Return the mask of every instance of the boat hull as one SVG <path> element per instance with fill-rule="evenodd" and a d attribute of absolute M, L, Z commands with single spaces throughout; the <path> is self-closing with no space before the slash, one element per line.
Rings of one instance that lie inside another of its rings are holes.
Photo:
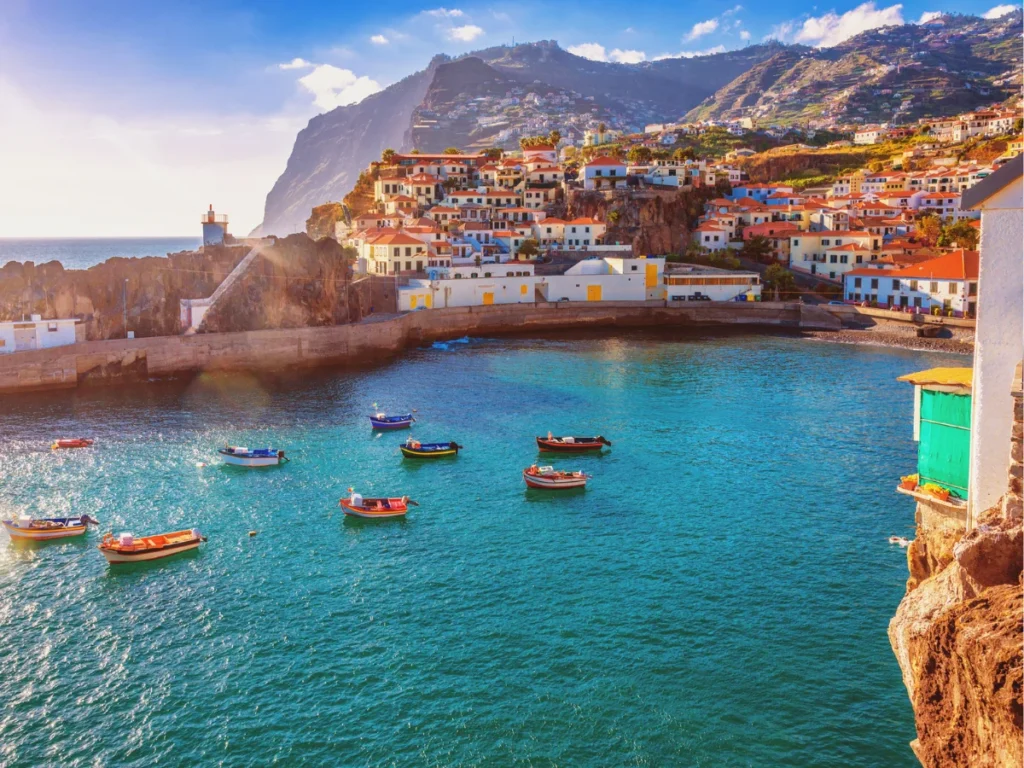
<path fill-rule="evenodd" d="M 393 430 L 406 429 L 410 428 L 414 420 L 411 417 L 407 419 L 399 421 L 380 421 L 370 417 L 372 429 L 377 430 Z"/>
<path fill-rule="evenodd" d="M 595 451 L 600 451 L 608 444 L 601 441 L 593 441 L 568 443 L 537 437 L 536 439 L 539 450 L 543 452 L 577 453 Z"/>
<path fill-rule="evenodd" d="M 165 558 L 198 548 L 201 542 L 200 538 L 192 541 L 176 545 L 172 545 L 156 550 L 144 550 L 140 552 L 123 552 L 100 547 L 101 551 L 110 564 L 118 564 L 149 561 Z"/>
<path fill-rule="evenodd" d="M 387 519 L 404 517 L 408 510 L 407 506 L 400 507 L 393 509 L 369 509 L 365 507 L 358 507 L 354 506 L 346 499 L 342 499 L 340 503 L 345 515 L 365 519 Z"/>
<path fill-rule="evenodd" d="M 577 478 L 555 478 L 529 474 L 525 471 L 523 475 L 526 485 L 530 488 L 542 490 L 568 490 L 578 488 L 584 488 L 588 478 L 585 476 Z"/>
<path fill-rule="evenodd" d="M 399 446 L 403 456 L 408 458 L 427 459 L 457 456 L 459 448 L 450 448 L 438 450 L 421 450 L 404 446 Z"/>
<path fill-rule="evenodd" d="M 277 456 L 267 457 L 247 457 L 221 453 L 221 456 L 224 463 L 232 466 L 251 467 L 266 467 L 279 465 L 281 460 Z"/>
<path fill-rule="evenodd" d="M 58 439 L 50 446 L 54 450 L 84 448 L 92 446 L 94 442 L 92 439 Z"/>
<path fill-rule="evenodd" d="M 21 528 L 7 521 L 2 521 L 2 525 L 12 539 L 39 541 L 74 537 L 84 535 L 88 528 L 86 524 L 68 526 L 60 528 L 42 529 L 27 529 Z"/>

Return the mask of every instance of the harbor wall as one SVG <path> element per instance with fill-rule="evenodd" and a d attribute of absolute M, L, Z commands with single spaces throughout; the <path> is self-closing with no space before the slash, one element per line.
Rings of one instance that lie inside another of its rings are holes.
<path fill-rule="evenodd" d="M 66 389 L 95 384 L 114 384 L 209 371 L 271 372 L 330 365 L 377 363 L 399 353 L 406 346 L 470 335 L 512 334 L 575 328 L 712 327 L 837 330 L 840 321 L 822 310 L 797 303 L 709 303 L 684 307 L 669 307 L 663 302 L 618 302 L 580 303 L 563 302 L 528 305 L 500 305 L 439 309 L 408 313 L 393 318 L 334 326 L 96 341 L 49 349 L 21 352 L 0 357 L 0 393 Z"/>

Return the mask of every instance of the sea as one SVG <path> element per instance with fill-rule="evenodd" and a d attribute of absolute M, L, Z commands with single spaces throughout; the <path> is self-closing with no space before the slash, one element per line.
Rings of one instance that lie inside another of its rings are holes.
<path fill-rule="evenodd" d="M 0 738 L 4 765 L 782 766 L 915 766 L 913 714 L 886 633 L 907 579 L 905 551 L 887 538 L 914 535 L 914 502 L 893 492 L 899 477 L 915 467 L 912 388 L 895 379 L 915 370 L 964 362 L 956 356 L 769 336 L 630 332 L 463 339 L 415 349 L 389 365 L 269 378 L 218 374 L 139 386 L 0 397 L 1 516 L 91 514 L 102 526 L 81 540 L 17 546 L 0 532 Z M 209 539 L 198 551 L 153 563 L 110 567 L 95 547 L 103 531 L 149 534 L 195 527 Z M 351 488 L 364 495 L 408 495 L 419 503 L 403 521 L 360 521 L 344 517 L 337 502 Z M 532 463 L 585 471 L 593 476 L 583 492 L 527 491 L 520 473 Z M 606 436 L 613 446 L 597 456 L 538 455 L 534 437 L 549 433 Z M 291 459 L 281 467 L 251 470 L 221 465 L 215 449 L 226 444 L 279 448 Z M 422 441 L 455 440 L 465 447 L 455 459 L 403 460 L 397 448 L 410 434 Z M 374 433 L 367 417 L 376 408 L 417 415 L 411 432 Z M 53 437 L 94 436 L 91 449 L 52 452 Z"/>
<path fill-rule="evenodd" d="M 203 240 L 197 236 L 193 237 L 137 238 L 56 238 L 38 239 L 0 238 L 0 266 L 12 261 L 19 262 L 33 261 L 37 265 L 57 260 L 67 269 L 85 269 L 113 257 L 163 256 L 185 250 L 196 250 Z"/>

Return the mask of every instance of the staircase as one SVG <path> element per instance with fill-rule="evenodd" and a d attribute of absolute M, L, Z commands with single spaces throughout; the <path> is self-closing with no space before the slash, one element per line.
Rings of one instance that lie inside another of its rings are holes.
<path fill-rule="evenodd" d="M 206 314 L 219 300 L 248 270 L 252 264 L 261 253 L 259 247 L 254 247 L 232 270 L 209 298 L 199 299 L 181 300 L 181 315 L 183 334 L 187 336 L 196 334 Z"/>

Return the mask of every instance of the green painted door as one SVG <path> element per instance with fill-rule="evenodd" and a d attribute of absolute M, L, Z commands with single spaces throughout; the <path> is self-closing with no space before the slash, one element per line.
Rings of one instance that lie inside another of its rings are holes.
<path fill-rule="evenodd" d="M 921 483 L 932 482 L 950 489 L 952 495 L 967 498 L 969 469 L 971 396 L 923 390 L 921 394 L 920 436 L 918 470 Z"/>

